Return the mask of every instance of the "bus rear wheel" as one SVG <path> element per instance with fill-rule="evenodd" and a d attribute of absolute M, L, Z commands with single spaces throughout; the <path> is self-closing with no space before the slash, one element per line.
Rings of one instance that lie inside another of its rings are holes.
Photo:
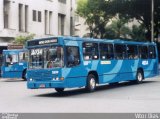
<path fill-rule="evenodd" d="M 140 84 L 140 82 L 141 84 L 144 78 L 143 72 L 140 70 L 138 70 L 136 76 L 136 83 Z"/>
<path fill-rule="evenodd" d="M 55 88 L 55 90 L 59 93 L 60 93 L 64 92 L 64 88 Z"/>
<path fill-rule="evenodd" d="M 91 92 L 95 91 L 96 87 L 96 78 L 93 74 L 89 74 L 87 78 L 87 83 L 86 87 L 85 87 L 87 91 Z"/>

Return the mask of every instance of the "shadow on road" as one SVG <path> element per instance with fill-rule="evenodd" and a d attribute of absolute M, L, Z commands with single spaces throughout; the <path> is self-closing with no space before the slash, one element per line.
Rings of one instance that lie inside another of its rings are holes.
<path fill-rule="evenodd" d="M 58 92 L 44 94 L 36 95 L 34 96 L 39 97 L 64 97 L 75 96 L 83 94 L 84 95 L 88 94 L 92 95 L 91 94 L 100 92 L 105 91 L 109 91 L 113 89 L 122 88 L 128 87 L 131 88 L 133 86 L 137 86 L 144 85 L 152 83 L 157 83 L 157 81 L 145 81 L 141 84 L 136 84 L 132 82 L 125 82 L 114 85 L 107 85 L 97 86 L 96 91 L 91 93 L 90 93 L 85 90 L 85 88 L 70 90 L 65 91 L 62 93 L 56 93 Z"/>
<path fill-rule="evenodd" d="M 22 79 L 3 79 L 2 82 L 24 82 L 24 80 Z"/>

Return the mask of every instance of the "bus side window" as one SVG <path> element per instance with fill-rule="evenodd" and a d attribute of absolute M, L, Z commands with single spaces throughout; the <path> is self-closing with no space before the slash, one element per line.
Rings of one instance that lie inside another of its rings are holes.
<path fill-rule="evenodd" d="M 20 52 L 19 55 L 19 62 L 23 62 L 26 61 L 26 57 L 25 52 Z"/>
<path fill-rule="evenodd" d="M 84 43 L 83 44 L 83 54 L 84 60 L 98 60 L 99 58 L 98 44 L 99 43 L 94 43 L 86 42 Z"/>
<path fill-rule="evenodd" d="M 115 51 L 116 57 L 115 55 L 116 59 L 120 59 L 121 60 L 126 59 L 127 55 L 126 57 L 126 45 L 122 45 L 116 44 L 115 47 Z"/>
<path fill-rule="evenodd" d="M 24 52 L 24 57 L 25 61 L 28 61 L 29 59 L 29 52 L 27 51 L 28 52 Z"/>
<path fill-rule="evenodd" d="M 127 47 L 128 59 L 138 59 L 138 49 L 136 45 L 128 45 Z"/>
<path fill-rule="evenodd" d="M 75 46 L 67 46 L 66 51 L 67 65 L 69 67 L 71 67 L 76 66 L 80 64 L 80 57 L 79 48 Z"/>
<path fill-rule="evenodd" d="M 155 59 L 156 57 L 156 55 L 155 46 L 149 46 L 149 58 L 151 59 Z"/>
<path fill-rule="evenodd" d="M 142 59 L 148 59 L 148 47 L 146 46 L 139 46 L 139 57 Z"/>
<path fill-rule="evenodd" d="M 101 60 L 110 60 L 114 58 L 113 45 L 112 44 L 100 43 L 100 56 Z"/>

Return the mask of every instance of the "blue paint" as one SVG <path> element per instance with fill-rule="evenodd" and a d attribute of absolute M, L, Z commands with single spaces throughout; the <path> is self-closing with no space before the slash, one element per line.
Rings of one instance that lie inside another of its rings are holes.
<path fill-rule="evenodd" d="M 27 50 L 25 49 L 19 49 L 17 50 L 4 50 L 3 53 L 3 61 L 1 69 L 1 72 L 2 78 L 22 78 L 23 76 L 23 72 L 27 69 L 28 63 L 28 61 L 24 60 L 20 60 L 20 53 L 27 53 Z M 11 59 L 7 59 L 7 58 L 11 58 Z M 11 61 L 12 58 L 13 61 Z M 13 57 L 14 55 L 14 59 Z M 8 60 L 10 61 L 7 61 Z"/>
<path fill-rule="evenodd" d="M 115 60 L 117 59 L 103 60 L 98 59 L 96 60 L 89 60 L 85 61 L 83 57 L 83 50 L 82 46 L 83 42 L 88 42 L 101 43 L 116 44 L 133 45 L 140 46 L 144 45 L 146 46 L 151 45 L 156 47 L 156 43 L 137 42 L 133 42 L 118 40 L 113 40 L 91 39 L 87 39 L 75 37 L 55 37 L 58 39 L 58 43 L 54 44 L 36 45 L 37 46 L 31 45 L 26 46 L 28 50 L 39 48 L 51 47 L 56 46 L 62 46 L 64 49 L 64 67 L 59 68 L 45 69 L 28 69 L 27 76 L 27 86 L 29 89 L 48 88 L 66 88 L 81 87 L 86 86 L 86 80 L 89 73 L 89 72 L 93 71 L 97 72 L 98 76 L 98 80 L 99 84 L 118 82 L 125 81 L 134 80 L 136 79 L 136 75 L 138 68 L 144 69 L 143 70 L 145 79 L 146 78 L 151 77 L 157 75 L 158 73 L 158 58 L 157 47 L 156 50 L 156 55 L 157 55 L 155 59 L 133 59 Z M 66 62 L 66 47 L 68 46 L 75 46 L 79 48 L 80 54 L 80 64 L 76 66 L 72 67 L 67 67 Z M 61 79 L 63 76 L 64 80 L 55 80 L 56 78 Z M 42 41 L 43 39 L 36 39 L 35 41 Z M 58 74 L 52 74 L 52 72 L 58 72 Z M 54 37 L 52 38 L 48 38 L 49 39 L 54 39 Z M 44 40 L 48 39 L 46 38 L 44 39 Z M 32 41 L 28 41 L 28 43 L 30 42 Z M 144 64 L 147 63 L 149 64 Z"/>

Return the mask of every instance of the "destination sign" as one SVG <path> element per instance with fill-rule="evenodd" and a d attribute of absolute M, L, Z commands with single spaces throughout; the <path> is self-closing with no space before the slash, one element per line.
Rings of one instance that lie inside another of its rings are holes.
<path fill-rule="evenodd" d="M 47 40 L 39 41 L 39 45 L 48 44 L 57 43 L 58 42 L 57 39 L 53 39 L 51 40 Z"/>
<path fill-rule="evenodd" d="M 36 40 L 30 41 L 28 42 L 28 46 L 35 46 L 42 45 L 53 44 L 58 43 L 58 39 L 56 38 L 54 39 L 50 39 Z"/>
<path fill-rule="evenodd" d="M 23 45 L 19 45 L 13 44 L 12 45 L 8 45 L 7 49 L 23 49 Z"/>

